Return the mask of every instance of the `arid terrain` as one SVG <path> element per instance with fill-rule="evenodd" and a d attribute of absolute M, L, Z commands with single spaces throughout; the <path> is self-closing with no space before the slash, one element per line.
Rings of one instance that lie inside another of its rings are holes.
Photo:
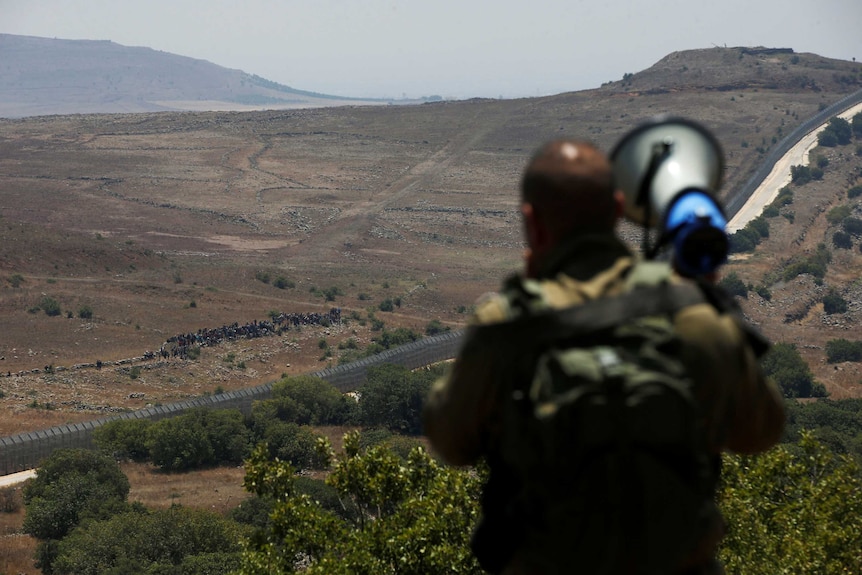
<path fill-rule="evenodd" d="M 719 48 L 670 54 L 652 68 L 594 90 L 524 100 L 477 100 L 406 106 L 345 107 L 288 111 L 110 114 L 35 117 L 0 121 L 0 371 L 0 436 L 101 417 L 113 412 L 271 381 L 283 374 L 307 373 L 338 362 L 338 345 L 352 339 L 362 348 L 378 335 L 373 319 L 422 332 L 432 319 L 454 328 L 463 325 L 473 301 L 519 267 L 522 247 L 517 202 L 518 175 L 532 150 L 548 138 L 567 136 L 591 139 L 606 150 L 641 120 L 663 112 L 699 120 L 716 134 L 726 152 L 725 196 L 743 183 L 773 142 L 823 107 L 862 87 L 862 64 L 778 51 Z M 751 256 L 726 266 L 752 285 L 768 285 L 773 297 L 769 302 L 752 293 L 742 307 L 772 340 L 797 343 L 817 378 L 835 397 L 862 396 L 862 378 L 856 364 L 826 365 L 823 347 L 828 339 L 859 337 L 862 258 L 856 237 L 853 250 L 832 249 L 826 211 L 848 201 L 846 190 L 859 183 L 862 164 L 853 144 L 814 152 L 829 159 L 823 178 L 796 190 L 792 216 L 770 219 L 770 235 Z M 322 313 L 339 306 L 346 321 L 341 326 L 308 326 L 283 334 L 203 348 L 199 359 L 143 359 L 174 335 L 269 318 L 270 312 Z M 822 286 L 806 275 L 785 283 L 774 272 L 823 242 L 830 246 L 834 257 Z M 824 316 L 820 299 L 828 288 L 838 289 L 851 304 L 846 314 Z M 638 231 L 627 226 L 625 234 L 636 246 Z M 58 315 L 45 313 L 50 301 L 56 302 Z M 391 312 L 378 309 L 387 301 L 395 303 Z M 74 367 L 101 361 L 104 367 Z"/>

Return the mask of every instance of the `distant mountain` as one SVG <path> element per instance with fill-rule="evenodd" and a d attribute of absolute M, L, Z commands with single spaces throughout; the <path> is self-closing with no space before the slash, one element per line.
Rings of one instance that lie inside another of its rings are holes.
<path fill-rule="evenodd" d="M 364 100 L 316 93 L 294 89 L 239 70 L 228 69 L 206 61 L 141 47 L 126 47 L 110 41 L 67 40 L 0 34 L 0 117 L 12 118 L 39 115 L 83 113 L 121 113 L 190 110 L 209 110 L 213 111 L 321 107 L 350 104 L 386 104 L 385 100 Z"/>

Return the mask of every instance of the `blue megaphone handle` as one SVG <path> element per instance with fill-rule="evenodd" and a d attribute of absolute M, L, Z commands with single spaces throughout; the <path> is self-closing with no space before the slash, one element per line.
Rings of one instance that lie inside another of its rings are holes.
<path fill-rule="evenodd" d="M 693 277 L 711 273 L 727 260 L 728 245 L 725 230 L 727 222 L 722 210 L 712 196 L 699 190 L 690 190 L 681 193 L 668 209 L 664 228 L 673 241 L 677 266 L 684 275 Z"/>

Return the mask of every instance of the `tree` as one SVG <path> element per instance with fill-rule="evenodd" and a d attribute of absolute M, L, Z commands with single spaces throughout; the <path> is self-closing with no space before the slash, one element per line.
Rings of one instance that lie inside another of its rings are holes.
<path fill-rule="evenodd" d="M 154 422 L 144 419 L 120 419 L 107 422 L 93 431 L 93 440 L 95 444 L 101 451 L 114 457 L 127 458 L 136 461 L 147 461 L 150 455 L 147 445 L 149 430 Z"/>
<path fill-rule="evenodd" d="M 60 449 L 54 451 L 37 470 L 37 476 L 24 488 L 23 495 L 26 511 L 23 527 L 24 532 L 41 540 L 37 550 L 38 566 L 47 574 L 52 573 L 57 550 L 57 542 L 67 535 L 84 519 L 103 519 L 127 509 L 126 501 L 129 491 L 129 482 L 113 459 L 93 451 L 78 449 Z"/>
<path fill-rule="evenodd" d="M 199 408 L 174 417 L 156 422 L 149 429 L 146 446 L 150 453 L 152 463 L 167 471 L 181 471 L 224 463 L 239 464 L 249 452 L 252 441 L 252 433 L 245 425 L 242 414 L 237 410 L 214 410 Z"/>
<path fill-rule="evenodd" d="M 164 470 L 169 471 L 182 471 L 201 467 L 213 463 L 213 450 L 208 438 L 204 429 L 198 426 L 188 426 L 183 416 L 177 416 L 172 418 L 159 421 L 151 428 L 147 444 L 153 463 Z"/>
<path fill-rule="evenodd" d="M 169 508 L 150 511 L 138 510 L 120 514 L 103 521 L 91 522 L 80 527 L 59 543 L 57 557 L 54 564 L 56 574 L 97 575 L 108 573 L 203 573 L 217 575 L 230 573 L 239 566 L 242 527 L 212 512 L 174 506 Z"/>
<path fill-rule="evenodd" d="M 262 438 L 266 445 L 272 458 L 276 458 L 289 463 L 293 466 L 300 469 L 320 469 L 324 467 L 326 462 L 322 460 L 316 450 L 316 443 L 317 437 L 309 428 L 288 422 L 275 421 L 266 428 Z"/>
<path fill-rule="evenodd" d="M 741 229 L 729 236 L 729 253 L 742 253 L 754 251 L 760 238 L 754 237 L 753 233 L 745 229 Z"/>
<path fill-rule="evenodd" d="M 832 131 L 827 129 L 820 132 L 817 137 L 818 145 L 825 147 L 833 147 L 837 146 L 839 142 L 836 134 Z"/>
<path fill-rule="evenodd" d="M 275 503 L 270 524 L 250 537 L 239 573 L 246 575 L 297 572 L 300 557 L 305 565 L 302 572 L 311 575 L 387 574 L 423 575 L 431 573 L 482 573 L 471 554 L 468 543 L 472 528 L 478 516 L 478 500 L 481 478 L 478 474 L 439 465 L 421 447 L 413 450 L 405 462 L 382 445 L 360 452 L 358 432 L 345 435 L 344 454 L 336 458 L 327 443 L 321 446 L 334 460 L 333 470 L 325 482 L 336 489 L 342 500 L 351 502 L 359 510 L 354 520 L 346 520 L 324 509 L 299 490 L 291 467 L 281 462 L 267 461 L 265 451 L 258 449 L 246 466 L 245 488 L 259 496 L 273 499 Z"/>
<path fill-rule="evenodd" d="M 826 347 L 827 363 L 839 363 L 847 361 L 854 362 L 858 362 L 862 361 L 862 341 L 850 341 L 844 338 L 840 338 L 827 341 Z"/>
<path fill-rule="evenodd" d="M 848 457 L 835 457 L 809 433 L 804 433 L 797 446 L 781 446 L 757 457 L 728 456 L 724 458 L 722 486 L 719 495 L 720 507 L 728 524 L 727 535 L 719 552 L 728 573 L 744 573 L 748 575 L 772 575 L 776 573 L 820 573 L 828 575 L 862 572 L 862 484 L 859 467 Z"/>
<path fill-rule="evenodd" d="M 850 122 L 840 117 L 837 116 L 830 119 L 827 126 L 826 131 L 832 132 L 834 134 L 839 145 L 845 145 L 850 143 L 852 136 L 852 130 Z"/>
<path fill-rule="evenodd" d="M 305 375 L 282 379 L 274 384 L 272 392 L 273 400 L 267 400 L 277 402 L 288 398 L 290 402 L 281 402 L 285 407 L 290 406 L 291 415 L 289 418 L 279 415 L 279 419 L 305 425 L 344 425 L 353 419 L 356 408 L 355 402 L 340 392 L 330 383 L 320 378 Z M 282 414 L 289 410 L 285 409 Z"/>
<path fill-rule="evenodd" d="M 422 405 L 432 382 L 440 370 L 420 370 L 415 373 L 404 367 L 391 364 L 368 367 L 366 383 L 360 389 L 359 415 L 363 425 L 371 427 L 380 426 L 396 432 L 416 435 L 421 432 L 421 413 Z"/>
<path fill-rule="evenodd" d="M 776 343 L 762 359 L 761 364 L 764 372 L 767 376 L 772 377 L 781 389 L 784 396 L 792 398 L 817 397 L 822 397 L 826 395 L 825 390 L 822 385 L 814 382 L 813 376 L 808 366 L 799 353 L 795 344 L 781 343 Z"/>

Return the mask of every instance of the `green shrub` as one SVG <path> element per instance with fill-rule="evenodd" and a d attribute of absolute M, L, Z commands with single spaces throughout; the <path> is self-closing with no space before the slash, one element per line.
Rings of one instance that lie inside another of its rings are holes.
<path fill-rule="evenodd" d="M 822 280 L 824 278 L 828 265 L 831 261 L 832 256 L 825 244 L 819 244 L 815 253 L 806 258 L 792 262 L 785 266 L 782 276 L 786 282 L 802 274 L 810 274 L 818 280 Z"/>
<path fill-rule="evenodd" d="M 811 180 L 811 174 L 810 170 L 807 166 L 801 165 L 795 165 L 791 167 L 791 179 L 792 183 L 799 185 L 803 185 L 807 183 Z"/>
<path fill-rule="evenodd" d="M 847 193 L 848 198 L 852 199 L 862 195 L 862 185 L 858 185 L 849 189 Z"/>
<path fill-rule="evenodd" d="M 834 290 L 830 290 L 823 298 L 824 312 L 828 314 L 837 314 L 846 312 L 848 308 L 848 303 L 839 293 Z"/>
<path fill-rule="evenodd" d="M 850 216 L 851 212 L 850 206 L 842 204 L 838 206 L 834 207 L 827 213 L 826 218 L 829 223 L 833 224 L 837 224 L 841 222 L 846 218 Z"/>
<path fill-rule="evenodd" d="M 762 298 L 767 301 L 771 301 L 771 293 L 769 289 L 764 285 L 759 285 L 754 291 Z"/>
<path fill-rule="evenodd" d="M 451 331 L 451 328 L 442 324 L 441 320 L 434 319 L 426 324 L 425 331 L 425 335 L 432 336 Z"/>
<path fill-rule="evenodd" d="M 149 457 L 149 450 L 147 446 L 147 440 L 152 421 L 144 419 L 121 419 L 107 422 L 93 431 L 93 441 L 99 450 L 116 458 L 123 459 L 127 458 L 136 461 L 146 461 Z"/>
<path fill-rule="evenodd" d="M 813 376 L 807 364 L 798 352 L 795 344 L 781 343 L 776 343 L 762 359 L 761 363 L 764 373 L 775 380 L 785 397 L 794 398 L 821 397 L 826 395 L 825 390 L 821 384 L 815 383 Z"/>
<path fill-rule="evenodd" d="M 772 203 L 779 206 L 784 206 L 792 204 L 794 199 L 794 192 L 788 185 L 780 189 L 776 198 Z"/>
<path fill-rule="evenodd" d="M 274 422 L 267 427 L 263 438 L 270 452 L 270 456 L 288 462 L 293 466 L 299 469 L 324 469 L 328 463 L 328 458 L 317 450 L 317 436 L 307 427 L 298 425 L 294 423 Z"/>
<path fill-rule="evenodd" d="M 854 236 L 858 236 L 862 235 L 862 219 L 854 217 L 848 217 L 842 221 L 842 228 L 848 233 Z"/>
<path fill-rule="evenodd" d="M 242 531 L 239 525 L 211 511 L 173 506 L 167 509 L 137 510 L 117 515 L 105 521 L 95 521 L 84 524 L 59 543 L 55 569 L 57 573 L 95 574 L 104 573 L 111 575 L 126 573 L 158 575 L 175 575 L 198 574 L 225 575 L 235 571 L 240 565 Z"/>
<path fill-rule="evenodd" d="M 295 282 L 287 279 L 282 276 L 278 276 L 273 282 L 273 286 L 279 289 L 285 289 L 289 288 L 291 289 L 295 288 Z"/>
<path fill-rule="evenodd" d="M 731 295 L 747 298 L 748 294 L 748 288 L 738 275 L 736 272 L 730 272 L 719 281 L 719 286 L 720 286 Z"/>
<path fill-rule="evenodd" d="M 862 361 L 862 341 L 850 341 L 844 338 L 829 340 L 826 344 L 827 363 L 858 362 Z"/>
<path fill-rule="evenodd" d="M 59 316 L 61 312 L 60 304 L 53 298 L 48 296 L 44 296 L 39 303 L 39 307 L 46 315 L 51 316 Z"/>
<path fill-rule="evenodd" d="M 843 231 L 838 231 L 834 233 L 832 238 L 833 244 L 836 248 L 847 249 L 851 249 L 853 244 L 851 236 L 847 233 Z"/>
<path fill-rule="evenodd" d="M 92 308 L 88 305 L 81 305 L 78 310 L 78 317 L 81 319 L 91 319 L 93 316 L 93 312 Z"/>
<path fill-rule="evenodd" d="M 762 216 L 766 218 L 772 218 L 776 217 L 780 215 L 780 211 L 779 207 L 773 204 L 768 205 L 762 213 Z"/>

